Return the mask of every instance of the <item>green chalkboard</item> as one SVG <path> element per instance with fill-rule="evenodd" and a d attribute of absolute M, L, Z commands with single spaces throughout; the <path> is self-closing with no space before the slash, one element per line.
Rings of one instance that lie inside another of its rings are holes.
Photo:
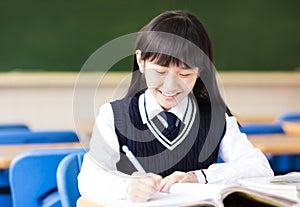
<path fill-rule="evenodd" d="M 219 70 L 293 70 L 300 67 L 300 1 L 296 0 L 253 0 L 249 1 L 229 0 L 225 1 L 217 0 L 190 0 L 186 1 L 174 0 L 111 0 L 87 0 L 63 1 L 59 0 L 43 1 L 34 0 L 14 1 L 2 1 L 0 3 L 0 71 L 13 71 L 17 70 L 26 71 L 79 71 L 84 63 L 91 54 L 102 45 L 111 40 L 120 36 L 137 31 L 151 19 L 163 11 L 177 9 L 187 10 L 197 15 L 205 25 L 212 39 L 215 53 L 216 65 Z M 112 70 L 130 70 L 132 57 L 128 57 L 114 66 Z"/>

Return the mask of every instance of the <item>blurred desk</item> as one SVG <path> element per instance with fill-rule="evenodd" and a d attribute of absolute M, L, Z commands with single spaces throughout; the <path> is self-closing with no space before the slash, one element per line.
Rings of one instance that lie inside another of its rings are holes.
<path fill-rule="evenodd" d="M 253 145 L 261 150 L 265 154 L 272 154 L 276 155 L 285 154 L 300 154 L 300 137 L 292 137 L 282 134 L 271 134 L 269 135 L 249 135 L 248 138 Z M 39 144 L 22 144 L 4 145 L 0 145 L 0 169 L 5 169 L 9 168 L 9 166 L 14 157 L 21 152 L 27 150 L 32 149 L 55 148 L 80 148 L 84 147 L 81 143 L 77 142 L 73 143 L 61 143 Z"/>
<path fill-rule="evenodd" d="M 0 169 L 8 169 L 12 160 L 13 160 L 15 156 L 24 151 L 32 149 L 38 149 L 57 148 L 83 148 L 82 144 L 79 142 L 71 142 L 67 143 L 57 143 L 37 144 L 14 144 L 6 145 L 0 144 Z"/>
<path fill-rule="evenodd" d="M 294 137 L 288 136 L 284 134 L 270 134 L 268 135 L 248 135 L 249 140 L 254 146 L 258 148 L 265 154 L 281 155 L 286 154 L 300 154 L 300 137 Z"/>
<path fill-rule="evenodd" d="M 81 197 L 77 200 L 77 204 L 76 207 L 104 207 L 104 206 L 92 201 L 91 201 L 88 199 Z"/>

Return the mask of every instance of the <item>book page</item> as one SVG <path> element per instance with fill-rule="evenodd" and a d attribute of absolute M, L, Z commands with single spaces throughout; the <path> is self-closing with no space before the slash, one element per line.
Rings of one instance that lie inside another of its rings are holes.
<path fill-rule="evenodd" d="M 195 195 L 199 200 L 207 200 L 212 199 L 219 206 L 223 206 L 224 202 L 227 202 L 227 204 L 234 204 L 234 206 L 241 206 L 235 202 L 243 202 L 249 206 L 261 206 L 259 205 L 268 206 L 291 206 L 299 201 L 293 196 L 292 198 L 288 197 L 285 197 L 280 194 L 275 194 L 268 192 L 257 191 L 253 189 L 246 188 L 238 185 L 226 185 L 208 184 L 186 183 L 181 184 L 175 184 L 170 188 L 170 192 L 180 194 L 178 193 Z"/>
<path fill-rule="evenodd" d="M 221 199 L 226 207 L 226 205 L 233 206 L 247 206 L 252 206 L 256 207 L 261 206 L 267 207 L 265 206 L 283 206 L 287 207 L 290 206 L 294 206 L 299 201 L 292 199 L 283 196 L 268 192 L 258 191 L 254 189 L 248 188 L 241 186 L 232 186 L 221 190 L 223 191 L 219 193 L 222 197 Z"/>
<path fill-rule="evenodd" d="M 128 200 L 100 200 L 96 198 L 89 198 L 89 199 L 106 207 L 163 207 L 161 206 L 168 207 L 192 206 L 194 205 L 201 206 L 200 203 L 204 206 L 217 206 L 214 201 L 214 200 L 209 199 L 203 200 L 199 200 L 198 196 L 195 195 L 197 194 L 187 194 L 185 193 L 181 194 L 161 193 L 157 193 L 147 202 L 132 202 Z"/>
<path fill-rule="evenodd" d="M 261 177 L 247 178 L 238 180 L 238 183 L 245 187 L 253 189 L 258 191 L 270 193 L 286 197 L 295 200 L 299 200 L 300 194 L 300 176 L 295 177 L 294 175 L 287 175 L 289 174 L 281 176 L 265 177 Z"/>
<path fill-rule="evenodd" d="M 255 203 L 260 203 L 271 204 L 265 206 L 275 206 L 271 203 L 276 203 L 285 204 L 282 206 L 291 206 L 291 204 L 295 204 L 295 201 L 282 198 L 282 197 L 265 193 L 260 192 L 236 185 L 236 186 L 223 185 L 209 184 L 187 183 L 177 183 L 172 185 L 169 193 L 156 193 L 149 201 L 144 203 L 140 203 L 132 202 L 128 200 L 100 200 L 97 198 L 88 198 L 104 206 L 109 207 L 159 207 L 163 206 L 167 207 L 186 206 L 223 206 L 223 200 L 227 199 L 227 201 L 231 202 L 236 200 L 237 196 L 240 198 L 246 198 L 246 202 L 251 201 Z M 233 200 L 229 198 L 231 197 L 235 198 Z"/>
<path fill-rule="evenodd" d="M 218 196 L 218 192 L 227 187 L 226 185 L 212 185 L 208 184 L 188 183 L 177 183 L 172 185 L 169 193 L 156 193 L 148 202 L 142 203 L 138 203 L 132 202 L 128 200 L 100 200 L 97 198 L 88 198 L 98 203 L 107 207 L 119 207 L 117 206 L 124 207 L 153 207 L 164 206 L 168 207 L 168 206 L 172 207 L 181 206 L 191 206 L 195 205 L 199 206 L 203 205 L 204 206 L 219 206 Z"/>
<path fill-rule="evenodd" d="M 270 181 L 270 183 L 275 184 L 273 185 L 278 184 L 282 186 L 283 185 L 291 186 L 295 186 L 299 193 L 300 189 L 300 172 L 293 172 L 285 175 L 279 176 L 274 176 Z"/>
<path fill-rule="evenodd" d="M 210 184 L 189 183 L 188 183 L 176 183 L 172 185 L 169 191 L 172 194 L 180 194 L 185 193 L 192 194 L 196 194 L 202 199 L 213 198 L 217 197 L 222 190 L 228 187 L 230 187 L 230 185 L 226 185 Z"/>

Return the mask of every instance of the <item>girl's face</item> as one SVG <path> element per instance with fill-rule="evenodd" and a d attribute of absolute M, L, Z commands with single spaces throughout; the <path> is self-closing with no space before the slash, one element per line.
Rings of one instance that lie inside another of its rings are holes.
<path fill-rule="evenodd" d="M 137 59 L 141 72 L 144 73 L 147 86 L 160 105 L 164 110 L 168 110 L 173 107 L 174 107 L 188 95 L 192 90 L 195 84 L 196 80 L 198 76 L 198 68 L 187 68 L 175 66 L 171 65 L 167 67 L 160 66 L 152 62 L 146 61 L 139 59 L 140 56 L 137 51 Z"/>

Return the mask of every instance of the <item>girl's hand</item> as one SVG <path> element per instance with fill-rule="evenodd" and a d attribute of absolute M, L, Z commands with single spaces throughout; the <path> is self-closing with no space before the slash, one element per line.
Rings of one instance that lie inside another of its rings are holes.
<path fill-rule="evenodd" d="M 170 175 L 166 177 L 162 180 L 161 185 L 160 191 L 163 192 L 168 192 L 170 187 L 175 183 L 198 183 L 197 176 L 193 173 L 187 173 L 179 171 L 176 171 Z"/>
<path fill-rule="evenodd" d="M 162 181 L 162 177 L 159 175 L 151 173 L 143 174 L 136 172 L 134 172 L 128 184 L 128 192 L 127 190 L 129 200 L 133 201 L 134 202 L 145 202 L 149 200 L 152 195 L 160 190 L 160 182 Z"/>

